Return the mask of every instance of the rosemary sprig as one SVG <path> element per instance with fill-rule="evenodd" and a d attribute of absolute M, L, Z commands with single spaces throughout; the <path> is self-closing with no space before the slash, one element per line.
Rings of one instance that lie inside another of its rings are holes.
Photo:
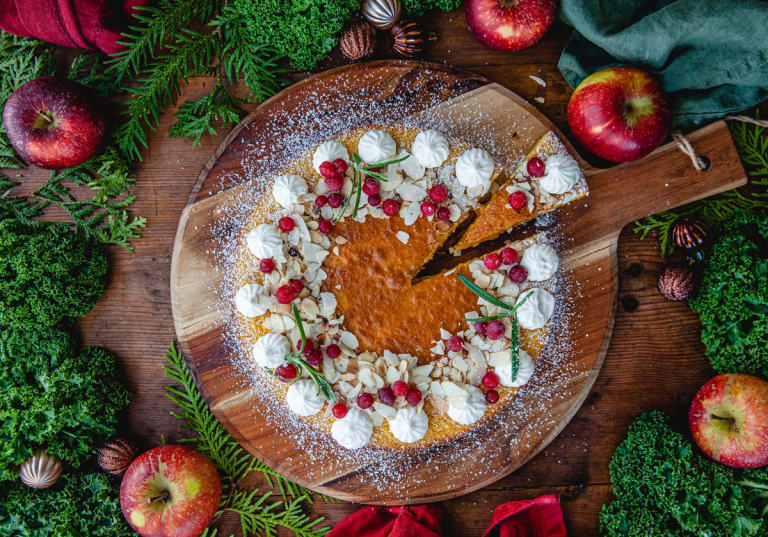
<path fill-rule="evenodd" d="M 293 364 L 297 369 L 297 379 L 305 370 L 316 386 L 318 394 L 322 394 L 325 398 L 334 403 L 336 402 L 332 387 L 323 374 L 307 363 L 302 357 L 306 344 L 306 337 L 303 325 L 296 305 L 293 302 L 292 307 L 293 315 L 301 337 L 301 345 L 297 352 L 289 354 L 284 358 L 286 362 Z M 287 382 L 294 380 L 283 377 L 267 367 L 268 372 L 282 381 Z"/>
<path fill-rule="evenodd" d="M 512 332 L 513 336 L 511 339 L 511 378 L 516 379 L 518 374 L 519 366 L 519 339 L 517 335 L 518 333 L 518 324 L 517 317 L 513 315 L 512 322 Z M 523 299 L 527 300 L 530 293 Z"/>
<path fill-rule="evenodd" d="M 361 199 L 363 178 L 364 174 L 380 182 L 387 182 L 387 178 L 385 174 L 380 172 L 374 171 L 375 169 L 397 163 L 407 159 L 409 155 L 403 157 L 365 166 L 362 165 L 362 160 L 356 152 L 352 156 L 352 161 L 351 165 L 353 172 L 353 188 L 345 202 L 339 215 L 333 223 L 336 224 L 343 218 L 349 205 L 351 198 L 355 197 L 354 207 L 351 216 L 356 217 Z"/>

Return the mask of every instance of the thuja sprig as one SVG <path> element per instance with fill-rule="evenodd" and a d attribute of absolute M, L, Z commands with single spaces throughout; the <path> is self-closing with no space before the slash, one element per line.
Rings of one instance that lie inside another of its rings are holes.
<path fill-rule="evenodd" d="M 348 198 L 346 199 L 339 216 L 334 222 L 334 225 L 340 221 L 344 216 L 351 200 L 354 195 L 355 201 L 352 213 L 352 218 L 356 217 L 359 207 L 362 191 L 363 176 L 368 176 L 380 182 L 387 182 L 387 178 L 386 174 L 376 171 L 379 168 L 398 163 L 407 159 L 409 155 L 399 158 L 364 166 L 361 158 L 357 153 L 353 153 L 351 165 L 353 172 L 353 188 Z"/>
<path fill-rule="evenodd" d="M 293 315 L 301 337 L 301 343 L 297 352 L 292 352 L 285 356 L 285 361 L 295 366 L 297 370 L 297 374 L 296 378 L 300 377 L 305 370 L 310 378 L 315 384 L 319 394 L 321 394 L 332 403 L 336 402 L 332 387 L 323 374 L 310 365 L 302 358 L 306 343 L 306 337 L 303 325 L 297 308 L 294 302 L 292 308 Z M 285 382 L 289 382 L 295 380 L 281 376 L 271 369 L 267 368 L 270 374 Z"/>
<path fill-rule="evenodd" d="M 505 303 L 487 292 L 476 284 L 469 278 L 461 274 L 457 274 L 459 280 L 474 293 L 484 300 L 505 310 L 498 314 L 484 317 L 472 318 L 463 318 L 468 322 L 485 322 L 500 319 L 506 317 L 512 317 L 511 344 L 510 350 L 511 354 L 511 378 L 516 378 L 519 368 L 519 348 L 518 325 L 517 317 L 514 314 L 528 299 L 533 293 L 532 291 L 528 293 L 517 303 L 513 306 Z"/>

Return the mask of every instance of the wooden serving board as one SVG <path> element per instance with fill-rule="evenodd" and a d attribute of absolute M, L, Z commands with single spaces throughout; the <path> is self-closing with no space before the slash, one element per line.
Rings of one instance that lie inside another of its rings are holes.
<path fill-rule="evenodd" d="M 616 242 L 621 228 L 635 219 L 738 187 L 746 182 L 745 174 L 725 122 L 716 122 L 688 136 L 696 151 L 710 160 L 711 168 L 698 173 L 684 154 L 672 144 L 665 145 L 643 159 L 604 170 L 594 169 L 569 148 L 581 163 L 589 184 L 590 195 L 556 212 L 563 237 L 563 268 L 569 280 L 578 283 L 579 294 L 573 298 L 576 311 L 569 323 L 571 350 L 567 358 L 570 373 L 548 389 L 546 401 L 536 400 L 537 415 L 524 415 L 503 411 L 500 419 L 491 420 L 477 432 L 487 440 L 482 448 L 464 438 L 431 451 L 428 463 L 417 455 L 408 459 L 407 486 L 394 491 L 371 485 L 370 472 L 376 472 L 375 465 L 361 466 L 333 452 L 326 453 L 328 464 L 317 464 L 295 440 L 276 433 L 269 417 L 260 413 L 257 398 L 247 390 L 245 376 L 234 366 L 225 340 L 226 306 L 220 308 L 216 284 L 223 276 L 215 269 L 216 222 L 243 190 L 243 161 L 247 156 L 250 174 L 269 171 L 268 155 L 279 152 L 288 128 L 311 137 L 313 124 L 285 120 L 306 114 L 310 103 L 315 117 L 319 106 L 330 124 L 340 115 L 346 116 L 338 125 L 348 127 L 348 103 L 361 99 L 393 104 L 401 117 L 419 120 L 439 116 L 460 138 L 477 129 L 500 147 L 514 139 L 529 147 L 550 129 L 566 140 L 539 111 L 506 88 L 475 75 L 442 65 L 410 61 L 381 61 L 348 66 L 321 73 L 288 88 L 261 105 L 222 142 L 202 172 L 180 219 L 172 259 L 171 296 L 177 338 L 207 401 L 216 416 L 248 451 L 289 479 L 318 492 L 349 501 L 387 505 L 438 501 L 462 495 L 488 485 L 520 467 L 552 441 L 578 410 L 599 373 L 611 336 L 617 296 Z M 535 391 L 521 392 L 517 397 L 535 397 Z M 453 469 L 450 473 L 434 471 L 436 467 Z M 482 459 L 482 472 L 476 460 Z"/>

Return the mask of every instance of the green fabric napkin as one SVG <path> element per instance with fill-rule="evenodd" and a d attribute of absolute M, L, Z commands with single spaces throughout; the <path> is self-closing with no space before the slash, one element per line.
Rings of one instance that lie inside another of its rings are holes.
<path fill-rule="evenodd" d="M 758 0 L 561 0 L 561 18 L 575 30 L 559 61 L 559 69 L 573 88 L 588 75 L 604 67 L 621 64 L 643 68 L 658 75 L 670 97 L 673 128 L 687 129 L 757 104 L 768 97 L 768 1 Z"/>

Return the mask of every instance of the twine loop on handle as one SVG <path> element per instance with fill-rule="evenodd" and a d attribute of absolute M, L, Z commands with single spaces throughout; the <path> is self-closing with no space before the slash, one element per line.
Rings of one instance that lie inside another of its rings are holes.
<path fill-rule="evenodd" d="M 674 131 L 671 135 L 678 148 L 691 159 L 692 164 L 697 171 L 706 171 L 711 165 L 706 157 L 700 157 L 695 151 L 689 140 L 679 131 Z M 723 118 L 726 120 L 733 120 L 752 124 L 763 127 L 768 127 L 768 120 L 757 119 L 742 115 L 728 115 Z"/>

